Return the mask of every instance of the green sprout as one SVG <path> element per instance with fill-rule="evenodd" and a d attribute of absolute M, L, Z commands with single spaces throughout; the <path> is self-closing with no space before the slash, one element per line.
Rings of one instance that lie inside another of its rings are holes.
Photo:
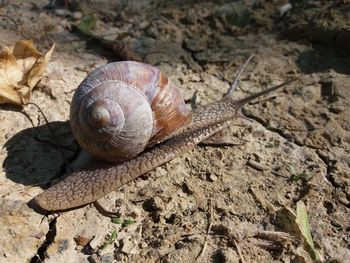
<path fill-rule="evenodd" d="M 292 176 L 291 175 L 291 180 L 295 182 L 299 181 L 301 179 L 305 179 L 307 181 L 311 179 L 312 177 L 311 173 L 310 175 L 306 170 L 304 170 L 301 172 L 297 172 L 294 164 L 288 164 L 287 167 L 288 171 L 290 172 Z"/>
<path fill-rule="evenodd" d="M 116 217 L 112 219 L 112 222 L 116 224 L 121 224 L 123 227 L 134 224 L 135 222 L 134 220 L 130 219 L 124 219 L 117 217 Z"/>
<path fill-rule="evenodd" d="M 117 231 L 114 229 L 111 234 L 109 234 L 106 236 L 106 240 L 105 241 L 100 248 L 102 250 L 104 249 L 109 245 L 113 243 L 117 236 Z"/>

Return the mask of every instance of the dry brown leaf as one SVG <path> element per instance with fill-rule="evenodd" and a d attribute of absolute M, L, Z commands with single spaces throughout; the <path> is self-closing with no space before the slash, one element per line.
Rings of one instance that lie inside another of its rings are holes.
<path fill-rule="evenodd" d="M 32 40 L 21 40 L 16 42 L 13 47 L 5 47 L 0 52 L 0 104 L 9 103 L 9 104 L 22 105 L 28 103 L 31 95 L 31 91 L 40 80 L 44 71 L 46 70 L 48 63 L 54 49 L 55 44 L 44 54 L 41 53 L 35 48 Z"/>
<path fill-rule="evenodd" d="M 322 262 L 323 258 L 319 252 L 315 247 L 312 237 L 307 213 L 305 204 L 301 199 L 297 203 L 297 209 L 296 213 L 289 208 L 285 207 L 281 209 L 276 212 L 276 224 L 284 230 L 293 235 L 300 238 L 303 242 L 302 246 L 297 248 L 297 255 L 300 257 L 298 262 L 306 263 L 311 262 L 313 260 L 316 262 Z M 311 261 L 308 258 L 312 259 Z"/>

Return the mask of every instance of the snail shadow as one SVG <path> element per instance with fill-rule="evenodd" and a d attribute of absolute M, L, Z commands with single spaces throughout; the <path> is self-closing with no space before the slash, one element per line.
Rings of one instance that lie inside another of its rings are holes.
<path fill-rule="evenodd" d="M 4 146 L 7 152 L 7 156 L 3 163 L 3 168 L 7 178 L 14 182 L 28 186 L 39 185 L 44 187 L 57 178 L 64 174 L 66 165 L 64 158 L 70 159 L 77 155 L 79 148 L 74 139 L 68 122 L 51 122 L 50 126 L 54 133 L 54 137 L 47 124 L 31 128 L 24 129 L 8 139 Z"/>

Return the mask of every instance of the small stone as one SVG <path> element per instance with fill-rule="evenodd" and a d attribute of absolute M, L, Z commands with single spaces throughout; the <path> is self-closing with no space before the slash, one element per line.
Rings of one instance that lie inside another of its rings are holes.
<path fill-rule="evenodd" d="M 112 263 L 114 260 L 114 254 L 112 253 L 107 253 L 109 254 L 105 254 L 100 257 L 101 262 L 106 263 Z"/>
<path fill-rule="evenodd" d="M 83 15 L 81 12 L 73 12 L 72 17 L 77 20 L 81 19 Z"/>
<path fill-rule="evenodd" d="M 208 179 L 210 182 L 214 182 L 217 181 L 218 177 L 213 173 L 210 173 L 208 177 Z"/>
<path fill-rule="evenodd" d="M 71 16 L 71 12 L 69 10 L 65 9 L 55 9 L 54 13 L 58 16 L 64 16 L 62 17 Z"/>
<path fill-rule="evenodd" d="M 142 196 L 146 196 L 147 194 L 147 187 L 143 188 L 138 191 L 138 195 Z"/>
<path fill-rule="evenodd" d="M 123 245 L 121 251 L 126 254 L 129 254 L 131 251 L 135 246 L 135 245 L 131 239 L 130 236 L 125 238 L 122 241 Z"/>
<path fill-rule="evenodd" d="M 102 256 L 106 255 L 113 254 L 113 253 L 115 249 L 113 243 L 109 245 L 108 245 L 104 248 L 99 250 L 98 254 Z"/>
<path fill-rule="evenodd" d="M 92 239 L 81 235 L 78 235 L 75 237 L 74 238 L 75 243 L 79 246 L 84 246 L 88 244 Z"/>
<path fill-rule="evenodd" d="M 95 250 L 96 249 L 101 245 L 105 238 L 103 235 L 97 235 L 99 236 L 95 236 L 90 242 L 90 244 L 91 248 Z"/>
<path fill-rule="evenodd" d="M 292 9 L 292 5 L 288 2 L 289 3 L 284 4 L 281 6 L 279 8 L 280 15 L 282 16 L 291 9 Z"/>

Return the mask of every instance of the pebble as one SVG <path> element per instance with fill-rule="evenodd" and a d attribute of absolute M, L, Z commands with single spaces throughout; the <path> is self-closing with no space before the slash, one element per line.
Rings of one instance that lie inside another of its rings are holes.
<path fill-rule="evenodd" d="M 73 18 L 78 20 L 82 18 L 83 16 L 84 15 L 80 12 L 73 12 L 72 16 Z"/>
<path fill-rule="evenodd" d="M 106 263 L 112 263 L 114 260 L 114 255 L 113 253 L 109 253 L 109 254 L 102 255 L 100 258 L 101 262 Z"/>
<path fill-rule="evenodd" d="M 210 173 L 208 177 L 209 181 L 213 182 L 217 181 L 218 177 L 213 173 Z"/>
<path fill-rule="evenodd" d="M 63 16 L 63 17 L 67 16 L 71 16 L 72 15 L 70 11 L 65 9 L 55 9 L 54 13 L 58 16 Z"/>
<path fill-rule="evenodd" d="M 84 246 L 88 244 L 90 241 L 92 239 L 84 236 L 78 235 L 75 237 L 74 238 L 75 243 L 79 246 Z"/>
<path fill-rule="evenodd" d="M 279 11 L 281 16 L 282 16 L 291 9 L 292 9 L 292 6 L 289 2 L 279 7 Z"/>
<path fill-rule="evenodd" d="M 96 249 L 101 245 L 105 238 L 105 236 L 101 235 L 97 235 L 99 236 L 95 236 L 90 242 L 90 244 L 91 248 L 95 250 Z"/>
<path fill-rule="evenodd" d="M 122 240 L 123 244 L 121 251 L 126 254 L 129 254 L 131 251 L 135 246 L 135 245 L 131 239 L 130 236 L 128 237 L 126 237 Z"/>
<path fill-rule="evenodd" d="M 107 255 L 113 254 L 113 253 L 115 249 L 113 244 L 115 244 L 113 243 L 109 245 L 107 245 L 104 249 L 100 249 L 98 253 L 102 256 Z"/>

